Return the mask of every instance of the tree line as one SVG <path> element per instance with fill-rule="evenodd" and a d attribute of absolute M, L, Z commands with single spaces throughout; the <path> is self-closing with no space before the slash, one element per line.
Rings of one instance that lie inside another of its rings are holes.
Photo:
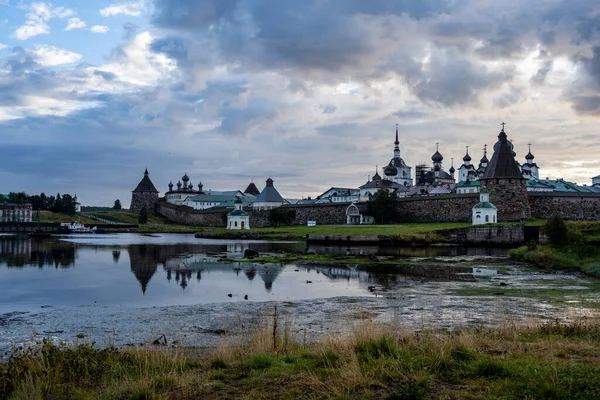
<path fill-rule="evenodd" d="M 76 197 L 69 194 L 63 194 L 57 193 L 57 196 L 52 195 L 48 196 L 44 193 L 37 195 L 29 195 L 23 192 L 11 192 L 5 200 L 10 203 L 20 204 L 31 203 L 33 210 L 45 210 L 58 213 L 75 214 L 76 212 Z"/>

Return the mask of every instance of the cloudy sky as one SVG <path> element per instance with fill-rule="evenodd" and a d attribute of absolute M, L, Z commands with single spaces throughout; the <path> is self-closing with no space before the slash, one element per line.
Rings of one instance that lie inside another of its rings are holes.
<path fill-rule="evenodd" d="M 429 160 L 438 141 L 446 170 L 453 156 L 458 167 L 468 144 L 473 160 L 479 160 L 484 144 L 493 145 L 503 120 L 521 161 L 530 143 L 543 177 L 565 178 L 582 184 L 600 173 L 598 128 L 600 120 L 600 4 L 595 0 L 301 0 L 72 0 L 56 1 L 0 0 L 0 192 L 18 191 L 76 193 L 84 205 L 110 205 L 118 197 L 126 205 L 146 166 L 155 185 L 163 192 L 187 171 L 192 183 L 216 190 L 243 189 L 252 179 L 260 189 L 269 175 L 285 197 L 315 196 L 331 186 L 359 186 L 392 156 L 395 124 L 399 125 L 402 156 L 410 166 Z"/>

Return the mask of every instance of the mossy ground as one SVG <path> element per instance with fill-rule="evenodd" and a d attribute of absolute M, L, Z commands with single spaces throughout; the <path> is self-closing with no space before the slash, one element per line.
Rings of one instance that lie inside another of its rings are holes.
<path fill-rule="evenodd" d="M 301 337 L 293 337 L 288 326 L 279 319 L 279 327 L 274 326 L 275 317 L 241 341 L 224 341 L 218 348 L 203 354 L 182 349 L 97 349 L 89 344 L 67 349 L 45 344 L 41 350 L 22 353 L 0 367 L 0 398 L 19 399 L 58 398 L 79 399 L 431 399 L 600 399 L 600 326 L 584 320 L 566 326 L 553 322 L 534 327 L 517 327 L 510 324 L 494 329 L 467 330 L 454 332 L 436 331 L 409 332 L 369 323 L 357 325 L 348 337 L 332 337 L 317 344 L 303 344 Z"/>

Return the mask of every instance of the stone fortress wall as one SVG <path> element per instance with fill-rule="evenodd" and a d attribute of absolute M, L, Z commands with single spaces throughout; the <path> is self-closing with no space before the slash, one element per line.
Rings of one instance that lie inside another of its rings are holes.
<path fill-rule="evenodd" d="M 429 222 L 471 222 L 472 208 L 479 200 L 478 194 L 451 194 L 435 196 L 405 198 L 399 199 L 400 223 Z M 600 195 L 592 193 L 555 193 L 536 192 L 527 194 L 531 210 L 531 217 L 535 218 L 546 219 L 559 212 L 567 219 L 600 220 Z M 178 206 L 160 201 L 157 208 L 158 213 L 172 221 L 181 224 L 214 227 L 225 227 L 227 210 L 194 210 L 185 206 Z M 287 205 L 282 207 L 296 210 L 296 217 L 292 225 L 306 225 L 307 221 L 312 220 L 316 221 L 318 225 L 339 224 L 346 224 L 346 209 L 350 203 L 336 203 L 332 204 L 302 205 Z M 248 209 L 251 229 L 269 226 L 269 211 Z"/>

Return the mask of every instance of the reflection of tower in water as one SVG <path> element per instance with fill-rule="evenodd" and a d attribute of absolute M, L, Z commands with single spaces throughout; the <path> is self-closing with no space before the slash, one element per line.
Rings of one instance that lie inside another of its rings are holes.
<path fill-rule="evenodd" d="M 281 271 L 282 267 L 276 266 L 265 266 L 259 269 L 258 273 L 263 281 L 264 282 L 264 286 L 267 292 L 271 291 L 273 283 Z"/>
<path fill-rule="evenodd" d="M 117 249 L 112 251 L 113 260 L 115 264 L 118 264 L 120 258 L 121 252 L 121 251 Z"/>
<path fill-rule="evenodd" d="M 148 245 L 137 245 L 133 246 L 129 246 L 128 248 L 131 270 L 134 274 L 141 285 L 142 291 L 145 294 L 147 286 L 157 269 L 157 262 L 158 256 L 157 252 L 158 250 L 156 246 Z"/>

